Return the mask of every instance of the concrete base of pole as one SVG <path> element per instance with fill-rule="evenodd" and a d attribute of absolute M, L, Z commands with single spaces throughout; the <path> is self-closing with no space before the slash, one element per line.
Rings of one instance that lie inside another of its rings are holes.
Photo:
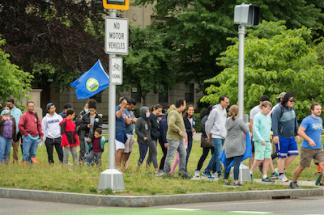
<path fill-rule="evenodd" d="M 105 171 L 101 172 L 99 182 L 98 189 L 99 191 L 103 191 L 107 189 L 111 189 L 113 191 L 122 191 L 125 189 L 124 185 L 123 174 L 119 171 L 116 169 L 106 169 Z"/>

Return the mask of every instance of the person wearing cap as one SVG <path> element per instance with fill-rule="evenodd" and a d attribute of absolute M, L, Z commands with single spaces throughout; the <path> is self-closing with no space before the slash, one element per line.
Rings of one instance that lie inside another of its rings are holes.
<path fill-rule="evenodd" d="M 64 119 L 60 115 L 56 113 L 56 108 L 54 104 L 53 103 L 49 103 L 48 105 L 47 103 L 47 112 L 48 112 L 42 121 L 42 128 L 44 132 L 45 140 L 45 144 L 47 152 L 48 157 L 48 161 L 49 165 L 54 163 L 53 154 L 53 149 L 55 146 L 56 153 L 57 151 L 58 158 L 61 163 L 63 162 L 63 151 L 61 145 L 61 133 L 60 122 Z"/>
<path fill-rule="evenodd" d="M 15 119 L 16 127 L 16 140 L 12 143 L 13 151 L 13 162 L 18 162 L 18 152 L 20 144 L 20 139 L 21 135 L 19 131 L 18 125 L 20 118 L 22 114 L 21 110 L 15 106 L 15 102 L 14 99 L 8 99 L 6 105 L 6 109 L 7 107 L 10 111 L 11 116 Z"/>
<path fill-rule="evenodd" d="M 10 114 L 10 110 L 6 109 L 2 111 L 0 118 L 0 163 L 8 163 L 9 161 L 10 155 L 10 151 L 13 140 L 15 140 L 16 136 L 16 125 L 15 120 Z"/>
<path fill-rule="evenodd" d="M 289 181 L 285 175 L 285 171 L 293 161 L 298 155 L 298 146 L 295 138 L 297 135 L 298 128 L 298 124 L 296 114 L 293 108 L 295 103 L 295 99 L 292 93 L 286 93 L 281 102 L 279 106 L 274 109 L 271 116 L 272 118 L 273 143 L 275 144 L 278 152 L 278 160 L 279 180 L 283 182 Z"/>
<path fill-rule="evenodd" d="M 279 106 L 282 100 L 286 93 L 287 92 L 281 92 L 276 98 L 278 102 L 274 107 L 273 105 L 272 111 L 269 113 L 271 114 L 273 110 Z"/>

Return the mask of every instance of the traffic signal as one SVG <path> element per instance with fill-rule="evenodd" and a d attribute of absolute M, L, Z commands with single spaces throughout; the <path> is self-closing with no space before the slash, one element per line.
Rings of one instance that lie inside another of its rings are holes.
<path fill-rule="evenodd" d="M 242 5 L 237 5 L 235 6 L 234 15 L 234 23 L 236 24 L 240 24 L 250 26 L 254 26 L 259 24 L 260 10 L 260 9 L 258 6 L 249 4 L 240 4 Z"/>
<path fill-rule="evenodd" d="M 128 10 L 129 8 L 129 0 L 103 0 L 103 6 L 105 9 L 120 10 Z"/>

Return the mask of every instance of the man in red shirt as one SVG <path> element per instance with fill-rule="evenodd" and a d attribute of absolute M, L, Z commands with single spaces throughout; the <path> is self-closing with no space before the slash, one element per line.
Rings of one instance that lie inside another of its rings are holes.
<path fill-rule="evenodd" d="M 19 129 L 21 133 L 23 142 L 23 161 L 26 162 L 30 162 L 35 163 L 37 162 L 36 157 L 37 147 L 40 142 L 41 142 L 41 138 L 43 137 L 43 133 L 41 125 L 41 121 L 38 117 L 36 113 L 34 112 L 35 108 L 35 105 L 33 101 L 28 101 L 27 104 L 27 110 L 22 116 L 20 119 L 19 124 Z"/>

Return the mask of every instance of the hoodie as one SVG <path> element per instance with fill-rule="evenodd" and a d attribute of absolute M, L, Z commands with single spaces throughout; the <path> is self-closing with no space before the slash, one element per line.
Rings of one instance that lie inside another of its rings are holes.
<path fill-rule="evenodd" d="M 215 106 L 209 115 L 205 127 L 206 133 L 207 135 L 212 134 L 212 138 L 219 138 L 223 139 L 226 137 L 227 133 L 225 126 L 227 115 L 227 111 L 219 104 Z"/>
<path fill-rule="evenodd" d="M 186 131 L 183 118 L 182 116 L 175 107 L 171 106 L 168 111 L 168 124 L 167 139 L 170 140 L 174 140 L 179 141 L 183 139 L 185 137 L 181 136 L 183 135 L 187 132 Z M 179 134 L 182 133 L 182 135 Z"/>
<path fill-rule="evenodd" d="M 141 144 L 145 143 L 149 143 L 151 140 L 151 126 L 150 119 L 146 117 L 146 113 L 149 109 L 148 107 L 144 106 L 140 108 L 140 116 L 137 120 L 135 126 L 135 132 L 137 136 L 138 143 L 142 143 Z M 143 139 L 146 138 L 146 140 Z"/>
<path fill-rule="evenodd" d="M 231 117 L 226 120 L 225 128 L 226 126 L 227 134 L 224 144 L 224 148 L 226 156 L 226 158 L 229 158 L 243 155 L 245 151 L 246 147 L 245 139 L 244 134 L 246 134 L 249 130 L 248 126 L 245 124 L 243 120 L 239 119 L 240 118 L 233 120 Z"/>

